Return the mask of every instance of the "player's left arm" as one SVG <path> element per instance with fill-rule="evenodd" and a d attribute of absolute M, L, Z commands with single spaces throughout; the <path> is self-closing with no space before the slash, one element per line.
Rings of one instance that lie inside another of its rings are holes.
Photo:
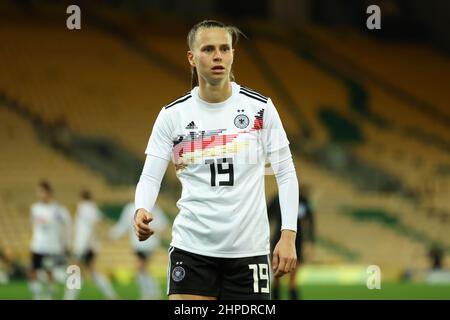
<path fill-rule="evenodd" d="M 270 163 L 278 185 L 279 200 L 281 213 L 281 236 L 279 241 L 274 248 L 272 265 L 275 277 L 280 277 L 294 269 L 297 263 L 295 244 L 297 229 L 298 205 L 299 194 L 297 177 L 286 133 L 283 127 L 281 120 L 277 111 L 270 98 L 266 106 L 264 117 L 262 137 L 267 159 Z"/>
<path fill-rule="evenodd" d="M 276 179 L 278 187 L 282 226 L 281 227 L 281 237 L 274 249 L 272 262 L 275 277 L 280 277 L 296 268 L 297 261 L 295 243 L 297 232 L 298 198 L 298 182 L 291 154 L 287 146 L 278 151 L 270 154 L 269 157 Z"/>

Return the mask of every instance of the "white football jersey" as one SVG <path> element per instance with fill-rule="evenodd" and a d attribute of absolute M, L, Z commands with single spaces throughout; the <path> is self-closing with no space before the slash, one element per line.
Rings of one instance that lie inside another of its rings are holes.
<path fill-rule="evenodd" d="M 127 232 L 129 236 L 133 250 L 141 252 L 150 252 L 155 250 L 160 244 L 160 234 L 166 227 L 168 225 L 168 221 L 163 211 L 155 205 L 151 212 L 153 216 L 153 221 L 148 225 L 156 232 L 151 237 L 144 241 L 139 241 L 139 240 L 135 233 L 134 226 L 134 220 L 135 207 L 134 202 L 129 202 L 123 209 L 119 220 L 111 230 L 111 236 L 114 238 L 118 238 Z"/>
<path fill-rule="evenodd" d="M 102 219 L 102 215 L 96 204 L 92 201 L 81 201 L 78 205 L 76 213 L 75 223 L 74 238 L 74 243 L 73 250 L 74 254 L 79 255 L 83 254 L 90 250 L 96 251 L 98 245 L 97 240 L 95 236 L 95 227 L 100 220 Z"/>
<path fill-rule="evenodd" d="M 44 254 L 63 254 L 69 241 L 70 233 L 70 215 L 67 209 L 55 202 L 46 203 L 38 202 L 31 206 L 32 233 L 31 250 L 33 253 Z"/>
<path fill-rule="evenodd" d="M 283 148 L 289 144 L 287 137 L 276 109 L 270 98 L 232 82 L 232 94 L 226 101 L 219 103 L 208 103 L 200 99 L 197 86 L 187 94 L 164 107 L 156 119 L 146 150 L 146 154 L 174 161 L 177 175 L 182 185 L 182 193 L 177 205 L 180 211 L 175 220 L 172 231 L 172 246 L 194 253 L 214 257 L 244 257 L 269 254 L 269 225 L 266 206 L 264 180 L 265 165 L 267 153 Z"/>

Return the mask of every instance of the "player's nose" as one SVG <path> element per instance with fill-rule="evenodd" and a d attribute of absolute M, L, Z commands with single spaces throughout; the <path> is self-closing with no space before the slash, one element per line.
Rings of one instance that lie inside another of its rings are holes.
<path fill-rule="evenodd" d="M 213 60 L 216 61 L 220 61 L 222 60 L 222 56 L 220 50 L 215 50 L 213 57 Z"/>

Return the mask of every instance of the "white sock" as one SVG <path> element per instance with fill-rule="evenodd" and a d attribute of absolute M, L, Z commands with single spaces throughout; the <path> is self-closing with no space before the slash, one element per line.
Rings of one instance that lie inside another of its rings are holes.
<path fill-rule="evenodd" d="M 106 298 L 111 299 L 115 299 L 118 297 L 117 296 L 109 280 L 103 275 L 99 273 L 95 272 L 92 273 L 92 278 L 94 283 L 104 295 Z"/>
<path fill-rule="evenodd" d="M 138 272 L 138 282 L 141 294 L 141 298 L 144 299 L 157 299 L 160 297 L 159 292 L 157 285 L 152 277 L 148 274 L 144 272 Z"/>
<path fill-rule="evenodd" d="M 142 272 L 138 272 L 137 276 L 138 284 L 140 292 L 141 299 L 147 299 L 146 292 L 145 274 Z"/>
<path fill-rule="evenodd" d="M 80 286 L 79 288 L 75 288 L 69 289 L 67 285 L 66 286 L 63 299 L 66 300 L 74 300 L 78 299 L 79 294 L 81 290 L 83 283 L 83 282 L 80 278 Z"/>
<path fill-rule="evenodd" d="M 66 289 L 64 295 L 64 300 L 75 300 L 77 299 L 79 295 L 80 289 Z"/>
<path fill-rule="evenodd" d="M 52 281 L 53 282 L 48 282 L 47 285 L 47 291 L 48 293 L 47 298 L 51 300 L 53 299 L 55 295 L 56 287 L 55 283 Z"/>
<path fill-rule="evenodd" d="M 37 300 L 41 299 L 42 289 L 42 284 L 37 280 L 31 280 L 29 283 L 30 289 L 32 293 L 33 300 Z"/>

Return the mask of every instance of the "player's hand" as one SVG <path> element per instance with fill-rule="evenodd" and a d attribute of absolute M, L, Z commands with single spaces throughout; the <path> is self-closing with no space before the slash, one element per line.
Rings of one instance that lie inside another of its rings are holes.
<path fill-rule="evenodd" d="M 153 218 L 152 214 L 147 211 L 143 208 L 139 209 L 134 218 L 134 226 L 135 232 L 137 236 L 140 241 L 143 241 L 149 238 L 154 232 L 154 230 L 149 227 L 149 223 L 153 220 Z"/>
<path fill-rule="evenodd" d="M 272 264 L 274 275 L 277 278 L 282 276 L 285 274 L 290 272 L 295 269 L 297 263 L 297 259 L 295 246 L 296 232 L 291 230 L 282 230 L 280 239 L 275 247 L 273 254 L 273 259 Z"/>

